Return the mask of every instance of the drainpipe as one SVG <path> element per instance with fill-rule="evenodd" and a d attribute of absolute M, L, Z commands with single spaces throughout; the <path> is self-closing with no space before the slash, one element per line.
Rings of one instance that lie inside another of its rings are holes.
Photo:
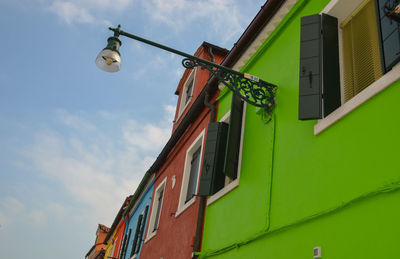
<path fill-rule="evenodd" d="M 196 229 L 195 238 L 193 248 L 193 252 L 199 252 L 201 248 L 201 243 L 203 230 L 203 226 L 205 214 L 206 202 L 206 196 L 200 196 L 200 201 L 197 218 Z M 204 105 L 208 107 L 210 110 L 210 123 L 215 121 L 216 119 L 216 105 L 209 102 L 210 100 L 210 96 L 209 91 L 206 91 L 204 102 Z M 211 60 L 214 64 L 215 60 L 214 55 L 213 55 L 211 46 L 210 48 L 209 46 L 208 51 L 208 52 L 211 58 Z M 191 258 L 198 258 L 198 256 L 193 253 Z"/>

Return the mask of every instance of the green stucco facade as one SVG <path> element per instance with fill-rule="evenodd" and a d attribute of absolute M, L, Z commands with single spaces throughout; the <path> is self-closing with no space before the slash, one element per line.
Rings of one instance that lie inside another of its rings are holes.
<path fill-rule="evenodd" d="M 276 107 L 271 120 L 267 123 L 252 105 L 247 105 L 246 109 L 239 185 L 206 208 L 201 258 L 267 258 L 276 259 L 313 258 L 313 247 L 321 246 L 323 259 L 381 259 L 400 258 L 400 118 L 400 81 L 396 82 L 348 114 L 316 136 L 313 132 L 316 121 L 298 121 L 300 17 L 318 13 L 330 2 L 326 0 L 297 1 L 298 2 L 266 41 L 244 67 L 241 72 L 253 74 L 278 86 Z M 231 93 L 223 91 L 219 101 L 218 117 L 220 118 L 230 109 Z"/>

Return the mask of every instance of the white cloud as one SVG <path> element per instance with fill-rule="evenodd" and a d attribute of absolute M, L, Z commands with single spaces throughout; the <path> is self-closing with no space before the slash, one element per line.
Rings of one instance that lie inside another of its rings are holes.
<path fill-rule="evenodd" d="M 59 110 L 56 112 L 60 121 L 67 126 L 79 130 L 91 131 L 96 130 L 96 129 L 95 125 L 94 125 L 83 118 L 79 116 L 73 115 L 68 112 L 64 110 Z"/>
<path fill-rule="evenodd" d="M 74 1 L 55 1 L 50 4 L 47 9 L 51 12 L 55 14 L 64 22 L 69 25 L 77 23 L 80 24 L 92 24 L 111 25 L 110 21 L 106 19 L 102 19 L 98 18 L 99 14 L 102 10 L 106 10 L 111 8 L 111 2 L 107 0 L 97 1 L 81 1 L 78 0 Z M 131 0 L 120 0 L 121 5 L 118 6 L 126 6 L 128 2 L 131 2 Z M 121 9 L 118 7 L 114 9 Z M 96 16 L 93 14 L 97 14 Z"/>
<path fill-rule="evenodd" d="M 163 23 L 178 31 L 181 31 L 186 29 L 190 30 L 192 24 L 202 22 L 211 22 L 211 26 L 207 26 L 211 30 L 225 42 L 238 35 L 244 29 L 240 21 L 242 17 L 237 4 L 232 0 L 197 0 L 193 1 L 185 0 L 172 0 L 168 1 L 160 0 L 141 0 L 147 14 L 155 20 Z"/>
<path fill-rule="evenodd" d="M 0 205 L 2 209 L 7 211 L 9 215 L 15 215 L 21 213 L 24 209 L 24 205 L 17 199 L 13 197 L 5 197 L 0 201 Z"/>
<path fill-rule="evenodd" d="M 25 210 L 25 206 L 17 199 L 13 197 L 6 197 L 0 200 L 0 229 L 6 227 L 12 223 L 17 216 L 21 214 Z"/>
<path fill-rule="evenodd" d="M 101 112 L 94 115 L 104 119 L 109 119 L 108 123 L 119 124 L 119 131 L 106 134 L 97 130 L 101 128 L 91 121 L 84 119 L 80 116 L 63 111 L 56 113 L 63 125 L 67 125 L 74 129 L 73 133 L 65 129 L 68 133 L 62 133 L 54 129 L 36 132 L 34 143 L 27 147 L 25 154 L 40 177 L 53 181 L 64 188 L 59 192 L 65 192 L 68 197 L 72 197 L 76 206 L 75 211 L 65 210 L 66 205 L 61 203 L 51 204 L 33 211 L 29 214 L 32 220 L 38 224 L 45 225 L 49 211 L 60 217 L 66 213 L 76 214 L 76 220 L 87 219 L 98 223 L 111 224 L 116 212 L 126 196 L 133 193 L 144 174 L 149 168 L 168 139 L 171 132 L 171 116 L 174 111 L 174 106 L 164 106 L 166 117 L 158 123 L 140 123 L 122 116 L 107 116 L 112 113 Z M 86 134 L 90 128 L 90 139 Z"/>
<path fill-rule="evenodd" d="M 94 23 L 95 19 L 94 18 L 85 8 L 78 6 L 75 3 L 71 2 L 67 2 L 57 1 L 51 4 L 49 8 L 50 11 L 58 15 L 64 22 L 68 24 L 77 23 Z"/>
<path fill-rule="evenodd" d="M 40 226 L 38 227 L 46 225 L 48 222 L 48 218 L 44 211 L 40 210 L 32 210 L 28 215 L 29 219 L 35 224 L 33 225 Z"/>

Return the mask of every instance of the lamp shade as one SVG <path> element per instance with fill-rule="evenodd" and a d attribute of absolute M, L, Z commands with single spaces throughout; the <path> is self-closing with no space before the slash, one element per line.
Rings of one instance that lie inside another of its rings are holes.
<path fill-rule="evenodd" d="M 121 58 L 119 52 L 119 48 L 121 44 L 121 41 L 116 37 L 111 37 L 108 39 L 108 43 L 106 47 L 100 52 L 96 58 L 95 62 L 98 67 L 103 70 L 107 72 L 117 72 L 120 70 L 121 66 Z"/>
<path fill-rule="evenodd" d="M 98 55 L 95 62 L 98 67 L 103 70 L 107 72 L 117 72 L 120 70 L 121 64 L 121 58 L 118 52 L 107 49 L 103 49 Z"/>

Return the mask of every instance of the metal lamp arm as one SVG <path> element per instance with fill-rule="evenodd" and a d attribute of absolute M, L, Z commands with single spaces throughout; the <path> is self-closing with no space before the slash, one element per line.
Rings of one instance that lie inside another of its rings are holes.
<path fill-rule="evenodd" d="M 262 80 L 257 77 L 239 72 L 203 59 L 152 41 L 140 37 L 121 30 L 120 25 L 116 28 L 108 28 L 114 32 L 114 37 L 117 37 L 121 35 L 144 43 L 164 50 L 185 57 L 182 62 L 182 64 L 185 68 L 192 69 L 198 66 L 202 69 L 206 69 L 222 83 L 245 101 L 255 106 L 264 108 L 266 112 L 271 113 L 275 103 L 275 94 L 277 86 Z"/>

